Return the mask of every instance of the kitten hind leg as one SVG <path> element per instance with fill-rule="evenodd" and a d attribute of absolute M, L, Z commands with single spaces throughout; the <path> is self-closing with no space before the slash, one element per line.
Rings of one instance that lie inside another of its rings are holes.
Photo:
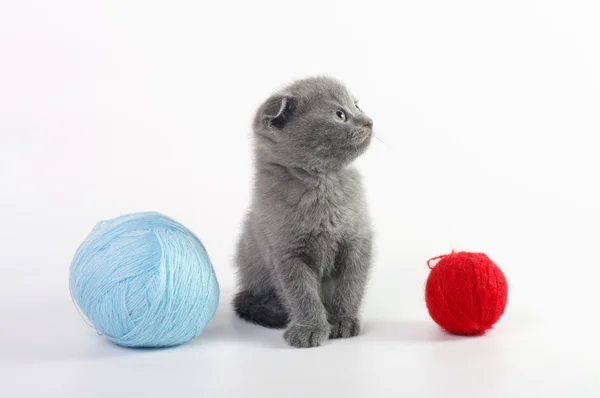
<path fill-rule="evenodd" d="M 240 318 L 252 323 L 269 328 L 285 328 L 289 322 L 289 316 L 288 312 L 279 298 L 274 291 L 260 293 L 256 293 L 245 290 L 237 293 L 233 301 L 235 311 Z"/>
<path fill-rule="evenodd" d="M 265 262 L 254 234 L 251 231 L 251 225 L 248 219 L 245 228 L 238 243 L 236 261 L 238 270 L 239 290 L 235 296 L 232 303 L 235 311 L 240 318 L 252 323 L 271 328 L 284 328 L 288 323 L 288 313 L 281 300 L 274 290 L 270 270 L 265 266 Z"/>

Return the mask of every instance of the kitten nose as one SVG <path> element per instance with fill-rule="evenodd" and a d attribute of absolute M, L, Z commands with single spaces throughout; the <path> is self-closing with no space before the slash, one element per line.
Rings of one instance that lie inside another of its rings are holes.
<path fill-rule="evenodd" d="M 370 128 L 374 127 L 373 126 L 373 122 L 372 119 L 369 118 L 364 121 L 364 126 Z"/>

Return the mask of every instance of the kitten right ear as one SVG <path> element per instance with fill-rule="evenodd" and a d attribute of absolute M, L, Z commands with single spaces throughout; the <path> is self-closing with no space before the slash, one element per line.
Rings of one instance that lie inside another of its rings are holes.
<path fill-rule="evenodd" d="M 262 113 L 263 119 L 268 127 L 280 129 L 283 128 L 293 115 L 293 112 L 297 104 L 296 100 L 293 96 L 285 95 L 275 95 L 268 99 L 265 104 Z"/>

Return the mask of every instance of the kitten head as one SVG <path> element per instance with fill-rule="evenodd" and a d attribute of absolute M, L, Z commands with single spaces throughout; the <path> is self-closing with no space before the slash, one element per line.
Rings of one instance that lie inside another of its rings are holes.
<path fill-rule="evenodd" d="M 254 120 L 254 128 L 257 138 L 257 143 L 262 155 L 267 155 L 269 159 L 285 166 L 324 171 L 339 170 L 351 162 L 365 151 L 371 141 L 373 122 L 357 105 L 356 101 L 340 81 L 327 77 L 315 77 L 297 81 L 270 97 L 259 107 Z"/>

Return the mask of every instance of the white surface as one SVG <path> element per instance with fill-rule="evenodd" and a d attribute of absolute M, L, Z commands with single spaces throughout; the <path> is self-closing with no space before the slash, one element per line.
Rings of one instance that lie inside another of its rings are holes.
<path fill-rule="evenodd" d="M 598 147 L 600 142 L 600 12 L 598 2 L 528 0 L 497 2 L 427 0 L 418 2 L 305 1 L 301 2 L 18 1 L 0 4 L 0 397 L 144 397 L 189 396 L 214 397 L 599 397 L 600 348 L 597 340 L 600 200 Z M 241 220 L 247 206 L 252 175 L 249 124 L 256 105 L 271 91 L 292 78 L 328 72 L 346 81 L 375 122 L 378 138 L 361 162 L 377 234 L 377 258 L 364 311 L 364 333 L 359 338 L 331 342 L 318 349 L 298 350 L 285 347 L 280 332 L 255 328 L 233 319 L 229 305 L 234 280 L 231 260 Z M 220 310 L 199 339 L 171 350 L 127 350 L 111 345 L 83 323 L 72 304 L 67 289 L 69 263 L 77 246 L 97 221 L 130 212 L 156 210 L 173 217 L 195 231 L 208 247 L 223 289 Z M 511 284 L 506 314 L 490 334 L 469 340 L 446 337 L 429 318 L 422 300 L 427 258 L 455 249 L 487 252 L 503 269 Z"/>

